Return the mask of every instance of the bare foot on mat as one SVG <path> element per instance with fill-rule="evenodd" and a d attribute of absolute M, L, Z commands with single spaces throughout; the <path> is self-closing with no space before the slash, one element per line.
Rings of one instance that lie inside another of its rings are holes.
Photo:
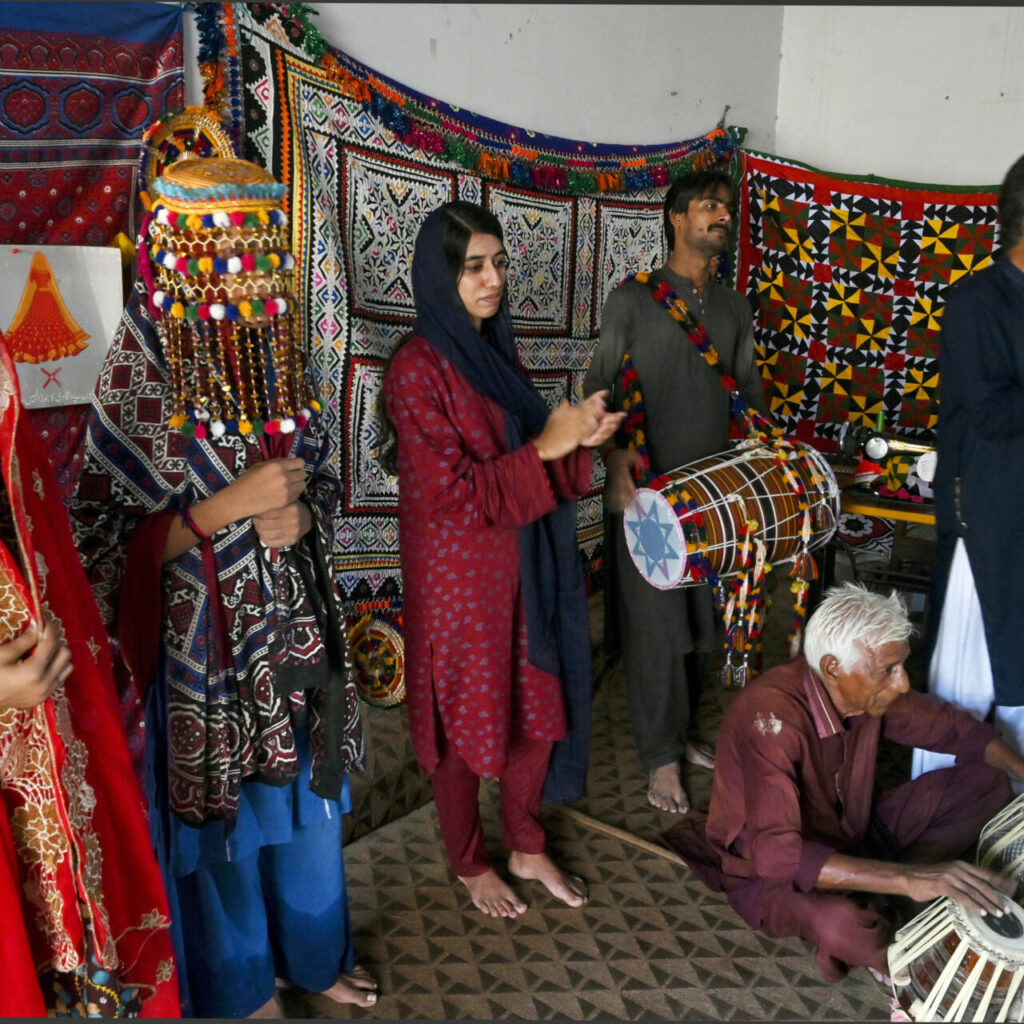
<path fill-rule="evenodd" d="M 368 1007 L 375 1005 L 378 997 L 378 984 L 364 967 L 358 966 L 349 971 L 342 972 L 333 986 L 321 993 L 339 1003 Z"/>
<path fill-rule="evenodd" d="M 528 909 L 526 904 L 520 899 L 506 882 L 492 868 L 483 874 L 471 876 L 457 876 L 467 889 L 473 904 L 485 914 L 489 916 L 508 918 L 518 917 Z"/>
<path fill-rule="evenodd" d="M 509 872 L 516 877 L 526 880 L 539 880 L 556 897 L 571 907 L 579 907 L 586 903 L 589 898 L 587 883 L 580 877 L 567 874 L 559 869 L 545 853 L 531 854 L 515 851 L 509 855 L 508 866 Z"/>
<path fill-rule="evenodd" d="M 651 771 L 647 796 L 649 803 L 660 810 L 676 814 L 685 814 L 691 807 L 680 777 L 679 765 L 674 762 Z"/>

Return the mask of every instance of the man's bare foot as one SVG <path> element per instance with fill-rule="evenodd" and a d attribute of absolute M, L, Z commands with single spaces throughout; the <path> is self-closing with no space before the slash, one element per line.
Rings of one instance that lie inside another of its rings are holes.
<path fill-rule="evenodd" d="M 687 743 L 684 755 L 685 760 L 690 764 L 708 769 L 713 771 L 715 764 L 715 757 L 714 750 L 707 745 L 699 741 L 692 741 Z"/>
<path fill-rule="evenodd" d="M 364 967 L 358 966 L 349 971 L 342 972 L 333 986 L 321 993 L 338 1003 L 353 1004 L 363 1007 L 369 1007 L 375 1005 L 378 997 L 378 984 Z"/>
<path fill-rule="evenodd" d="M 492 867 L 482 874 L 471 876 L 457 876 L 466 887 L 474 905 L 488 916 L 507 918 L 516 918 L 528 910 L 527 906 Z"/>
<path fill-rule="evenodd" d="M 689 800 L 682 784 L 678 763 L 672 762 L 650 772 L 647 797 L 649 802 L 660 810 L 678 814 L 685 814 L 690 808 Z"/>
<path fill-rule="evenodd" d="M 571 907 L 580 907 L 588 901 L 589 893 L 587 884 L 582 878 L 564 873 L 553 863 L 546 853 L 534 854 L 512 851 L 509 856 L 508 869 L 513 876 L 523 879 L 539 880 L 556 897 Z"/>
<path fill-rule="evenodd" d="M 248 1016 L 248 1019 L 284 1019 L 285 1016 L 283 1006 L 276 991 L 272 998 L 265 1004 Z"/>

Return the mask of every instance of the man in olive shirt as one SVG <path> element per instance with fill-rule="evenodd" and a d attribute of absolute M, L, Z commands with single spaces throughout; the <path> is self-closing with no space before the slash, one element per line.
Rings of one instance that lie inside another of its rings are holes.
<path fill-rule="evenodd" d="M 676 814 L 690 806 L 680 775 L 680 758 L 702 762 L 687 739 L 709 653 L 716 641 L 711 587 L 704 585 L 661 592 L 641 577 L 627 552 L 621 514 L 635 493 L 632 471 L 640 456 L 626 448 L 621 434 L 600 449 L 607 471 L 604 495 L 606 522 L 606 633 L 621 643 L 631 720 L 639 753 L 650 774 L 648 797 L 653 806 Z M 628 279 L 610 293 L 602 313 L 601 334 L 583 383 L 584 394 L 610 389 L 609 408 L 622 410 L 623 391 L 618 378 L 624 352 L 629 352 L 643 392 L 646 442 L 653 472 L 662 473 L 727 449 L 730 423 L 730 398 L 719 377 L 664 306 L 655 301 L 648 286 Z M 719 355 L 724 372 L 733 377 L 745 402 L 763 413 L 766 408 L 755 358 L 751 308 L 745 297 L 712 279 L 712 259 L 726 250 L 737 203 L 736 185 L 724 171 L 701 171 L 677 179 L 664 198 L 664 224 L 670 255 L 667 264 L 651 273 L 652 282 L 665 282 L 684 302 L 704 328 Z"/>
<path fill-rule="evenodd" d="M 797 935 L 815 945 L 818 967 L 826 981 L 840 981 L 851 967 L 866 966 L 881 976 L 887 970 L 886 953 L 895 921 L 860 894 L 882 894 L 922 902 L 949 896 L 978 910 L 999 914 L 1012 881 L 960 860 L 975 844 L 981 829 L 1011 798 L 1008 776 L 1024 780 L 1024 761 L 1000 739 L 996 729 L 954 706 L 910 689 L 905 667 L 911 626 L 897 594 L 884 597 L 852 583 L 829 590 L 807 623 L 803 657 L 765 672 L 734 697 L 720 729 L 712 797 L 707 813 L 693 812 L 663 836 L 707 885 L 726 894 L 735 910 L 751 925 L 774 937 Z M 875 797 L 876 757 L 881 736 L 899 744 L 955 754 L 956 766 L 933 771 Z"/>

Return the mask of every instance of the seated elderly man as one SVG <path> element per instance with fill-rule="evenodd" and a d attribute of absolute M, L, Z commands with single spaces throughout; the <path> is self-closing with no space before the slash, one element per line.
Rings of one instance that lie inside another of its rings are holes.
<path fill-rule="evenodd" d="M 905 668 L 912 628 L 898 595 L 884 597 L 851 583 L 829 590 L 807 624 L 803 658 L 768 670 L 733 698 L 721 725 L 711 800 L 707 812 L 693 811 L 663 836 L 665 844 L 678 851 L 704 883 L 727 894 L 731 904 L 750 925 L 774 937 L 798 936 L 816 945 L 818 969 L 827 981 L 840 981 L 852 966 L 866 966 L 881 980 L 894 923 L 873 893 L 923 902 L 947 896 L 983 912 L 1000 913 L 1009 881 L 957 858 L 969 856 L 981 829 L 1012 797 L 1006 773 L 1024 779 L 1024 762 L 999 737 L 996 729 L 952 705 L 911 690 Z M 903 745 L 956 754 L 956 766 L 929 772 L 874 799 L 876 757 L 882 736 Z"/>

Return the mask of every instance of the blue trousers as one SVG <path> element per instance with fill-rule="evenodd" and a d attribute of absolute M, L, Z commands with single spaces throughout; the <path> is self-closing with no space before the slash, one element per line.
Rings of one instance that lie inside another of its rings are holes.
<path fill-rule="evenodd" d="M 200 1017 L 239 1018 L 254 1012 L 274 995 L 276 976 L 314 993 L 331 987 L 341 971 L 354 967 L 341 843 L 341 819 L 340 814 L 328 820 L 295 827 L 292 842 L 265 846 L 245 859 L 208 864 L 174 881 L 192 1015 Z"/>

